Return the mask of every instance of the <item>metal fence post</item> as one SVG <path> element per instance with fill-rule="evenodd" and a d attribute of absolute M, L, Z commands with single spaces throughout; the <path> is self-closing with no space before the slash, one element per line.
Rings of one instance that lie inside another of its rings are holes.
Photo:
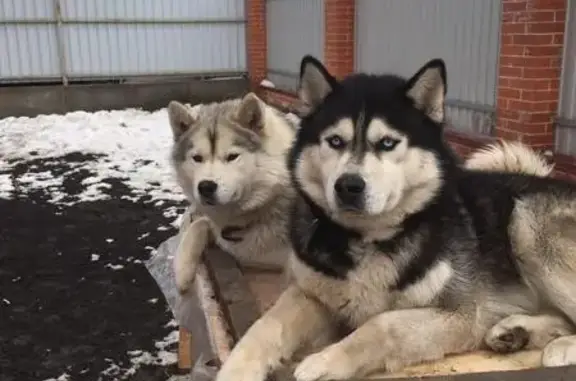
<path fill-rule="evenodd" d="M 66 52 L 63 39 L 62 22 L 62 18 L 61 5 L 60 0 L 53 0 L 54 13 L 55 13 L 57 25 L 56 26 L 56 34 L 58 55 L 60 71 L 62 80 L 63 86 L 68 86 L 69 80 L 68 80 L 66 60 Z"/>

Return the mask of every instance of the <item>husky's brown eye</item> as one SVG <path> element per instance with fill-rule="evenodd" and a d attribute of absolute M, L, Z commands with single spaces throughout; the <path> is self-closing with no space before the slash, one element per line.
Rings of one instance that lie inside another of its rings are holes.
<path fill-rule="evenodd" d="M 235 153 L 230 153 L 232 154 L 228 154 L 225 159 L 227 162 L 231 162 L 235 160 L 239 157 L 239 154 Z"/>
<path fill-rule="evenodd" d="M 332 149 L 340 149 L 344 148 L 346 144 L 345 144 L 344 140 L 339 136 L 337 135 L 333 135 L 326 138 L 326 141 Z"/>
<path fill-rule="evenodd" d="M 384 151 L 390 151 L 394 149 L 400 141 L 400 140 L 393 138 L 389 137 L 385 137 L 376 143 L 375 147 L 377 150 Z"/>
<path fill-rule="evenodd" d="M 192 156 L 192 158 L 195 162 L 200 163 L 203 161 L 203 157 L 200 155 L 196 155 Z"/>

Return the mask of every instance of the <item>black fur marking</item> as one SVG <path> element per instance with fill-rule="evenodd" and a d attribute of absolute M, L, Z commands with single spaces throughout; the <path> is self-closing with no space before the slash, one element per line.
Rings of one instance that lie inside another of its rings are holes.
<path fill-rule="evenodd" d="M 250 152 L 255 152 L 261 149 L 262 142 L 259 136 L 254 132 L 243 127 L 239 125 L 237 126 L 233 126 L 234 131 L 236 135 L 234 142 L 234 145 L 241 147 L 245 149 Z"/>
<path fill-rule="evenodd" d="M 356 264 L 349 252 L 349 242 L 360 237 L 357 233 L 348 230 L 333 222 L 316 206 L 309 200 L 303 198 L 296 203 L 293 211 L 292 226 L 290 230 L 291 238 L 297 257 L 313 269 L 329 277 L 345 279 L 348 272 L 354 268 Z"/>
<path fill-rule="evenodd" d="M 214 118 L 214 124 L 209 130 L 209 142 L 211 155 L 214 156 L 216 155 L 216 149 L 218 138 L 218 118 Z"/>

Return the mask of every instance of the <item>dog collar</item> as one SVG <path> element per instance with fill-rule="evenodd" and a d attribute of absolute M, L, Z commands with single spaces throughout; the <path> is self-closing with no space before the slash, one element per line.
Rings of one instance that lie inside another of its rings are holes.
<path fill-rule="evenodd" d="M 248 229 L 248 226 L 240 227 L 242 226 L 226 226 L 221 229 L 221 230 L 220 234 L 221 238 L 228 241 L 237 243 L 243 241 L 242 232 Z"/>

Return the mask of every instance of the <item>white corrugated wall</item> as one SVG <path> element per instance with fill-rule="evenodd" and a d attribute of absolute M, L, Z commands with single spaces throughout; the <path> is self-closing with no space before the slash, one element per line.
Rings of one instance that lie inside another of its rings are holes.
<path fill-rule="evenodd" d="M 299 65 L 302 57 L 307 54 L 311 54 L 322 60 L 324 49 L 324 0 L 267 0 L 267 43 L 268 79 L 274 83 L 276 87 L 286 90 L 295 90 L 297 86 Z"/>
<path fill-rule="evenodd" d="M 558 115 L 558 122 L 556 126 L 556 149 L 559 153 L 571 155 L 576 155 L 576 0 L 569 0 L 566 25 L 563 64 Z"/>
<path fill-rule="evenodd" d="M 132 76 L 237 73 L 246 71 L 246 50 L 244 1 L 232 0 L 0 0 L 0 48 L 3 53 L 0 57 L 0 77 L 2 81 L 39 81 L 63 78 L 72 79 L 112 78 Z"/>
<path fill-rule="evenodd" d="M 407 76 L 414 74 L 427 60 L 434 58 L 442 58 L 446 61 L 448 76 L 447 114 L 454 128 L 462 131 L 489 134 L 494 124 L 496 97 L 500 24 L 502 0 L 358 0 L 356 7 L 357 11 L 356 26 L 356 71 L 373 72 L 391 72 Z"/>

